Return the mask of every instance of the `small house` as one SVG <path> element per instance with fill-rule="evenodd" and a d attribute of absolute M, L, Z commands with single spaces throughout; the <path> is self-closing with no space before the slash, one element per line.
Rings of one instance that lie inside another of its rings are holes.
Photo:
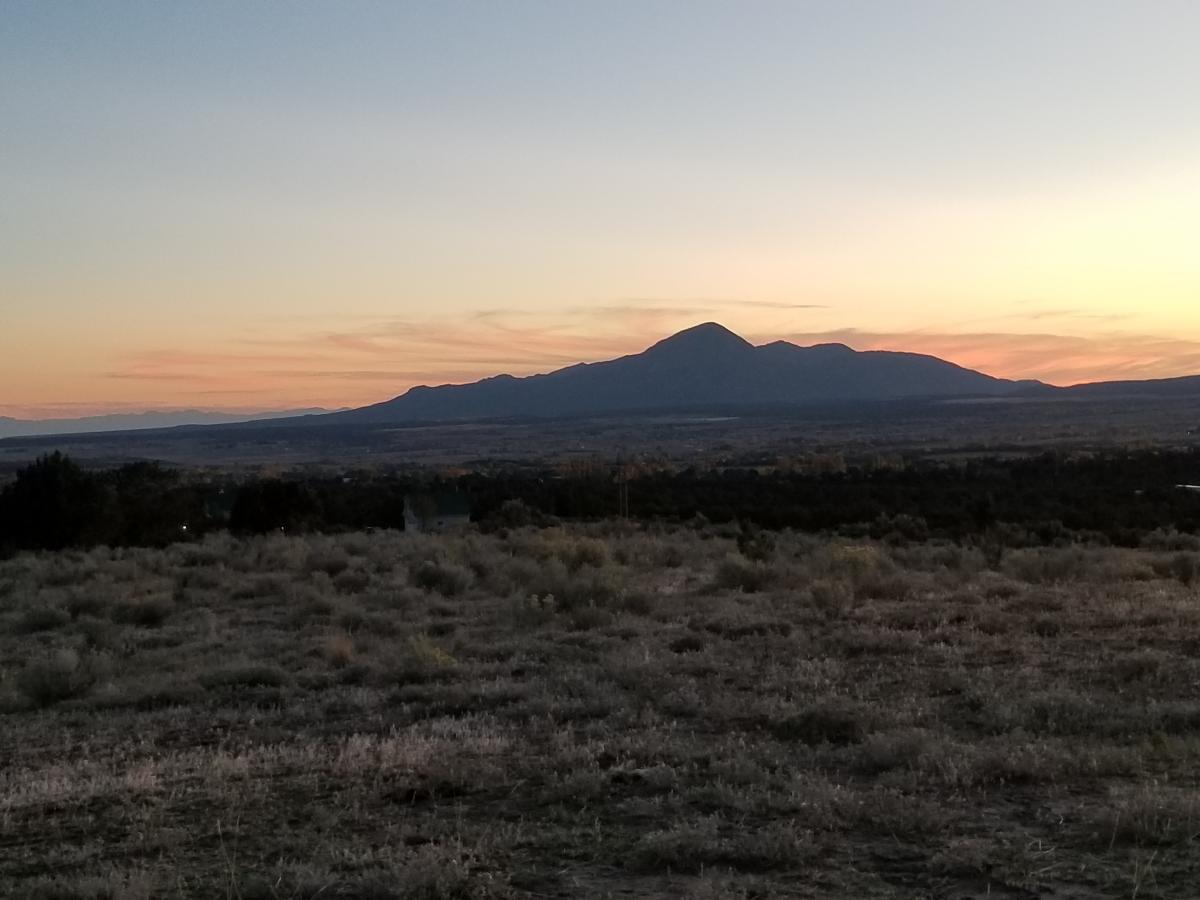
<path fill-rule="evenodd" d="M 407 495 L 404 501 L 404 521 L 406 530 L 423 533 L 441 532 L 463 528 L 470 523 L 470 503 L 468 497 L 464 494 L 453 492 Z"/>

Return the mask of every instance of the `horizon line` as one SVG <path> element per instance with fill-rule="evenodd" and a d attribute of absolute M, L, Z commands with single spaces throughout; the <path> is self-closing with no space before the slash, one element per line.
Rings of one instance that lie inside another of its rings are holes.
<path fill-rule="evenodd" d="M 233 416 L 250 418 L 307 412 L 316 414 L 358 408 L 393 399 L 416 387 L 437 387 L 472 384 L 485 379 L 504 376 L 522 378 L 551 373 L 580 364 L 596 364 L 643 353 L 657 344 L 682 334 L 706 327 L 719 328 L 757 348 L 784 342 L 805 349 L 822 346 L 841 345 L 856 353 L 884 352 L 907 353 L 935 358 L 972 371 L 1013 382 L 1033 382 L 1057 388 L 1068 388 L 1108 382 L 1158 381 L 1192 377 L 1188 374 L 1142 377 L 1116 372 L 1110 376 L 1063 383 L 1030 376 L 998 375 L 984 367 L 958 362 L 952 353 L 938 354 L 918 345 L 880 347 L 873 344 L 869 332 L 854 328 L 835 329 L 819 334 L 836 339 L 804 343 L 784 337 L 752 340 L 716 320 L 706 320 L 674 331 L 651 341 L 640 350 L 577 361 L 534 371 L 490 371 L 456 380 L 440 381 L 434 378 L 412 384 L 375 399 L 290 405 L 286 402 L 227 406 L 209 403 L 165 403 L 117 401 L 10 404 L 0 405 L 0 418 L 21 422 L 54 422 L 116 417 L 163 416 L 188 414 Z M 1019 337 L 1010 333 L 996 332 L 968 335 L 918 330 L 907 333 L 909 337 L 936 341 L 985 336 L 992 338 Z M 859 346 L 853 346 L 857 335 L 864 337 Z M 296 371 L 295 376 L 304 377 L 304 371 Z"/>

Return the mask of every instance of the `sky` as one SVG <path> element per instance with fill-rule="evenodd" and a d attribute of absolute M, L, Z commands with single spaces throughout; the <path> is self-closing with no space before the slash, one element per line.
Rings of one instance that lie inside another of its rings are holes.
<path fill-rule="evenodd" d="M 1200 374 L 1200 3 L 1096 0 L 897 0 L 473 2 L 91 2 L 0 0 L 0 415 L 40 417 L 165 408 L 249 410 L 364 405 L 414 386 L 536 372 L 636 351 L 687 325 L 716 320 L 756 342 L 779 339 L 931 353 L 998 375 L 1058 382 Z"/>

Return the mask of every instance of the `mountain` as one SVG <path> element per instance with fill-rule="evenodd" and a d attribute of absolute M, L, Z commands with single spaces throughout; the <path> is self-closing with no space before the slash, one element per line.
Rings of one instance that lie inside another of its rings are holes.
<path fill-rule="evenodd" d="M 995 378 L 931 356 L 903 352 L 873 351 L 859 352 L 839 343 L 803 347 L 780 340 L 757 347 L 717 323 L 704 323 L 662 340 L 643 352 L 603 362 L 578 364 L 546 374 L 523 377 L 500 375 L 470 384 L 416 387 L 389 401 L 316 419 L 324 423 L 357 424 L 498 417 L 583 415 L 637 410 L 787 405 L 895 399 L 1006 395 L 1038 383 Z"/>
<path fill-rule="evenodd" d="M 325 409 L 301 409 L 253 414 L 234 414 L 189 410 L 102 415 L 85 417 L 38 420 L 24 420 L 0 416 L 0 438 L 139 430 L 174 427 L 185 425 L 219 425 L 261 420 L 272 420 L 327 413 Z"/>
<path fill-rule="evenodd" d="M 1200 397 L 1200 376 L 1184 376 L 1170 378 L 1142 380 L 1128 380 L 1079 384 L 1068 388 L 1059 389 L 1065 395 L 1072 398 L 1089 399 L 1154 398 Z"/>
<path fill-rule="evenodd" d="M 756 408 L 918 399 L 991 398 L 1037 401 L 1200 398 L 1200 376 L 1140 381 L 1099 382 L 1063 388 L 1031 380 L 1015 381 L 993 377 L 929 355 L 889 351 L 857 351 L 836 342 L 803 347 L 782 340 L 756 346 L 718 324 L 706 322 L 661 340 L 642 352 L 602 362 L 577 364 L 545 374 L 522 377 L 499 375 L 468 384 L 415 387 L 390 400 L 349 411 L 293 410 L 248 416 L 186 411 L 34 421 L 0 418 L 0 438 L 175 428 L 185 425 L 218 425 L 242 428 L 335 425 L 376 425 L 514 417 L 566 417 L 642 411 Z"/>

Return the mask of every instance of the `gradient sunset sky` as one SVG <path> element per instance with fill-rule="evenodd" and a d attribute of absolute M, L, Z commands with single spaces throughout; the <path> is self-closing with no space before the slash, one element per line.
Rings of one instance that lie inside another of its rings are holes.
<path fill-rule="evenodd" d="M 414 384 L 469 380 L 503 371 L 524 374 L 639 350 L 674 330 L 713 319 L 757 342 L 778 339 L 929 352 L 994 374 L 1066 382 L 1200 373 L 1200 2 L 1066 0 L 951 2 L 683 2 L 61 2 L 0 0 L 0 415 L 37 417 L 154 408 L 256 409 L 356 405 L 392 397 Z"/>

